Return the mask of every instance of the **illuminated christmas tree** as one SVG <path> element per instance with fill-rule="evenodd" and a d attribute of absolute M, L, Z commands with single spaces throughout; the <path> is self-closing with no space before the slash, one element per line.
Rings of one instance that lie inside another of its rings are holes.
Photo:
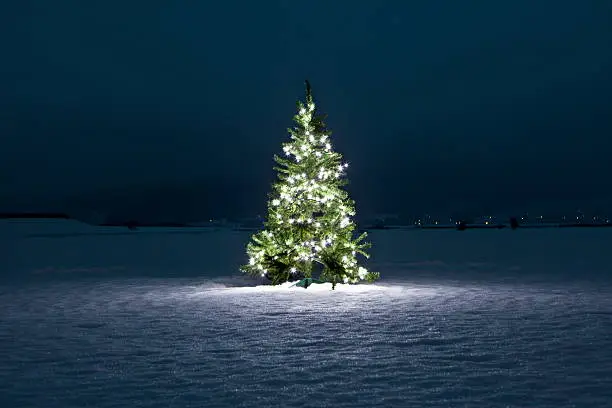
<path fill-rule="evenodd" d="M 322 270 L 319 279 L 332 283 L 333 287 L 338 283 L 356 283 L 362 280 L 373 281 L 379 278 L 379 273 L 369 272 L 357 262 L 357 254 L 369 257 L 365 250 L 371 246 L 365 240 L 366 232 L 355 238 L 355 224 L 352 219 L 355 215 L 354 203 L 342 187 L 346 185 L 345 172 L 348 164 L 342 162 L 342 156 L 333 150 L 330 140 L 331 133 L 326 128 L 323 117 L 317 113 L 308 80 L 306 82 L 306 102 L 298 102 L 298 112 L 294 117 L 296 126 L 289 130 L 291 140 L 283 144 L 284 157 L 276 156 L 278 179 L 273 185 L 268 204 L 268 212 L 265 229 L 254 234 L 247 246 L 249 263 L 241 267 L 242 271 L 251 275 L 267 277 L 274 285 L 311 277 L 313 272 L 313 265 L 321 264 Z"/>

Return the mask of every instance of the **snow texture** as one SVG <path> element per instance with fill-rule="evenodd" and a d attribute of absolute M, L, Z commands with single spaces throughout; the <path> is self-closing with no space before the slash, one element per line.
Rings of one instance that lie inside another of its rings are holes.
<path fill-rule="evenodd" d="M 0 274 L 0 407 L 278 407 L 612 407 L 612 231 L 595 229 L 462 231 L 376 231 L 369 236 L 374 245 L 369 269 L 381 272 L 382 280 L 374 285 L 340 285 L 333 292 L 328 285 L 314 285 L 308 288 L 270 287 L 243 277 L 237 271 L 250 233 L 221 230 L 126 230 L 90 227 L 70 222 L 5 222 L 0 223 L 1 257 Z"/>

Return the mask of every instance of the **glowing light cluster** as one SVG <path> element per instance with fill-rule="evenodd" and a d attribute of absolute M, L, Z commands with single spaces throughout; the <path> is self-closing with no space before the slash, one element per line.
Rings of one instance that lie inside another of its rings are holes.
<path fill-rule="evenodd" d="M 284 157 L 275 156 L 279 174 L 270 197 L 266 229 L 255 233 L 247 247 L 250 262 L 242 268 L 244 272 L 268 277 L 275 283 L 282 283 L 295 275 L 310 276 L 313 262 L 324 265 L 322 277 L 335 283 L 355 283 L 363 279 L 374 280 L 377 275 L 358 265 L 356 254 L 367 255 L 364 250 L 370 245 L 362 242 L 366 234 L 354 239 L 355 224 L 352 218 L 355 214 L 354 203 L 343 189 L 348 163 L 343 163 L 341 154 L 333 151 L 329 138 L 330 134 L 326 129 L 321 117 L 315 115 L 315 105 L 308 89 L 306 103 L 298 103 L 298 113 L 294 118 L 297 126 L 289 130 L 291 141 L 283 144 Z"/>

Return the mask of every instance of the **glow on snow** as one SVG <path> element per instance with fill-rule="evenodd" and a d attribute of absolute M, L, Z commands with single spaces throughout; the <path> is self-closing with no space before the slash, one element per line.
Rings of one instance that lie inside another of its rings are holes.
<path fill-rule="evenodd" d="M 221 285 L 194 287 L 188 296 L 227 296 L 232 297 L 237 295 L 260 294 L 267 294 L 276 295 L 289 294 L 307 296 L 314 295 L 318 297 L 325 296 L 331 299 L 339 293 L 344 293 L 350 295 L 378 295 L 386 297 L 426 297 L 435 295 L 442 292 L 447 294 L 460 292 L 463 288 L 451 285 L 421 285 L 417 284 L 413 285 L 397 284 L 337 284 L 335 290 L 332 290 L 332 283 L 312 284 L 306 289 L 301 287 L 295 286 L 295 282 L 286 282 L 282 284 L 276 285 L 243 286 L 235 287 Z"/>

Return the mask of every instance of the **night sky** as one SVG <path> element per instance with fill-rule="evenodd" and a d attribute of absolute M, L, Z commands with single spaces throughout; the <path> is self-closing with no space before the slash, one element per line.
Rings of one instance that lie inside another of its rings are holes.
<path fill-rule="evenodd" d="M 612 1 L 483 1 L 230 1 L 17 1 L 0 6 L 0 210 L 62 210 L 85 213 L 96 210 L 112 217 L 189 218 L 252 216 L 263 211 L 274 173 L 272 156 L 280 152 L 298 99 L 303 98 L 305 78 L 310 80 L 318 107 L 327 114 L 335 147 L 349 162 L 350 190 L 361 214 L 473 211 L 515 212 L 537 207 L 555 211 L 575 208 L 596 209 L 612 203 Z"/>

